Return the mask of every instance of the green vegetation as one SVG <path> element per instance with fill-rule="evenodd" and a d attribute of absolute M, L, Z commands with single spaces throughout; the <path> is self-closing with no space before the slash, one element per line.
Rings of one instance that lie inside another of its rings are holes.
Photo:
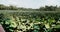
<path fill-rule="evenodd" d="M 40 14 L 36 13 L 28 13 L 28 16 L 26 13 L 22 14 L 24 13 L 20 14 L 16 13 L 9 14 L 11 13 L 6 14 L 8 13 L 5 14 L 1 13 L 0 16 L 0 22 L 4 28 L 6 32 L 20 32 L 18 31 L 23 32 L 57 32 L 58 31 L 59 32 L 60 27 L 59 23 L 60 25 L 60 13 L 48 13 L 44 14 L 38 13 Z M 18 15 L 17 16 L 17 14 L 18 14 Z"/>
<path fill-rule="evenodd" d="M 5 6 L 5 5 L 2 5 L 2 4 L 0 5 L 0 9 L 2 12 L 0 12 L 0 23 L 3 27 L 6 32 L 60 32 L 60 14 L 59 11 L 60 11 L 60 7 L 57 7 L 57 6 L 45 6 L 45 7 L 40 7 L 39 9 L 31 9 L 31 8 L 20 8 L 20 7 L 12 6 L 12 5 L 11 6 Z M 13 12 L 8 12 L 8 10 Z M 5 10 L 3 11 L 3 10 Z M 7 10 L 7 12 L 6 11 Z M 23 11 L 21 12 L 21 11 Z M 42 11 L 44 11 L 42 12 Z M 5 12 L 4 12 L 5 11 Z M 18 12 L 17 11 L 18 11 Z M 19 12 L 20 11 L 20 12 Z M 28 12 L 27 12 L 28 11 Z M 35 11 L 35 12 L 34 11 Z M 37 12 L 38 11 L 38 12 Z M 50 11 L 50 12 L 49 12 Z M 54 11 L 55 11 L 55 12 Z M 58 11 L 58 12 L 57 12 Z M 4 12 L 4 13 L 3 12 Z M 54 13 L 53 13 L 54 12 Z"/>
<path fill-rule="evenodd" d="M 14 5 L 6 6 L 2 4 L 0 4 L 0 10 L 17 10 L 28 11 L 60 11 L 60 7 L 57 7 L 57 5 L 55 6 L 49 6 L 41 7 L 38 9 L 26 8 L 13 6 Z"/>

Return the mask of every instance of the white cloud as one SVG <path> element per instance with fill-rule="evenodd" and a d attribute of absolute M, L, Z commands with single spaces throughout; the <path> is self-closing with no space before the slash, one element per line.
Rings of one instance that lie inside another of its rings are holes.
<path fill-rule="evenodd" d="M 58 1 L 56 0 L 47 0 L 47 4 L 50 5 L 57 5 L 58 3 Z"/>

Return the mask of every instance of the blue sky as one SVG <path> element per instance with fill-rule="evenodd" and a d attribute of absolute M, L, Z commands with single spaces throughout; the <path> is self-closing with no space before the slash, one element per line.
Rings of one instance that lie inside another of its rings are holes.
<path fill-rule="evenodd" d="M 0 0 L 0 4 L 8 5 L 12 5 L 20 7 L 31 8 L 38 8 L 42 6 L 49 5 L 51 5 L 56 6 L 54 5 L 60 6 L 60 0 Z"/>

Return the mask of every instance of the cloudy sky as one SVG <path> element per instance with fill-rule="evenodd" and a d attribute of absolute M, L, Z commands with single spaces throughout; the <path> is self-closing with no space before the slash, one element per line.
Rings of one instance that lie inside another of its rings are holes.
<path fill-rule="evenodd" d="M 20 7 L 31 8 L 38 8 L 42 6 L 49 5 L 51 5 L 56 6 L 54 5 L 60 6 L 60 0 L 0 0 L 0 4 L 8 5 L 12 5 Z"/>

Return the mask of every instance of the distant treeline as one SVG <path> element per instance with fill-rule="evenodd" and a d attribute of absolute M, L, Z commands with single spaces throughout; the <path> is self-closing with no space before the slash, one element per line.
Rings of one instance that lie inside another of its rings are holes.
<path fill-rule="evenodd" d="M 8 6 L 6 6 L 2 4 L 0 4 L 0 10 L 23 10 L 34 11 L 32 10 L 36 11 L 34 10 L 41 11 L 60 11 L 60 7 L 57 7 L 57 5 L 55 6 L 49 6 L 41 7 L 38 9 L 26 8 L 17 7 L 12 5 Z"/>

